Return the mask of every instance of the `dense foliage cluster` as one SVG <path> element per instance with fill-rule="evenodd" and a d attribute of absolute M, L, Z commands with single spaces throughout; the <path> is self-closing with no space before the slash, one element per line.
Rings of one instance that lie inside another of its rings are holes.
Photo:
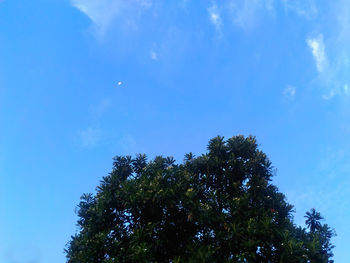
<path fill-rule="evenodd" d="M 130 156 L 115 157 L 112 172 L 101 181 L 96 194 L 83 194 L 77 210 L 79 231 L 67 245 L 66 251 L 68 263 L 163 262 L 281 262 L 285 263 L 292 262 L 331 262 L 333 246 L 330 241 L 334 233 L 328 226 L 320 223 L 321 215 L 313 209 L 305 215 L 307 228 L 298 227 L 293 223 L 292 212 L 293 207 L 285 201 L 285 196 L 270 182 L 273 172 L 271 164 L 266 155 L 259 149 L 254 137 L 235 136 L 225 141 L 223 137 L 216 137 L 209 142 L 207 153 L 197 157 L 187 153 L 183 164 L 176 164 L 172 158 L 157 157 L 148 162 L 145 155 L 138 155 L 134 160 Z"/>

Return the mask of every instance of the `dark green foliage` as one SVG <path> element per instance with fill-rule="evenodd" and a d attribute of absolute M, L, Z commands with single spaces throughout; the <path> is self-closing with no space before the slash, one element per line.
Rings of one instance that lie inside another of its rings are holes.
<path fill-rule="evenodd" d="M 311 232 L 313 232 L 321 230 L 322 226 L 320 222 L 320 220 L 324 219 L 319 212 L 315 212 L 317 211 L 313 208 L 309 211 L 311 212 L 306 212 L 306 215 L 304 216 L 306 219 L 305 224 L 306 222 L 306 226 L 307 225 Z"/>
<path fill-rule="evenodd" d="M 259 150 L 254 137 L 235 136 L 225 141 L 223 137 L 216 137 L 209 142 L 208 153 L 196 157 L 191 153 L 186 155 L 183 164 L 175 164 L 173 157 L 164 158 L 160 156 L 148 162 L 145 155 L 138 155 L 134 160 L 130 156 L 122 157 L 115 157 L 112 172 L 102 180 L 95 195 L 87 194 L 83 195 L 77 210 L 79 231 L 67 245 L 66 254 L 69 263 L 176 262 L 262 262 L 270 263 L 279 262 L 313 262 L 318 263 L 331 262 L 333 244 L 329 241 L 335 233 L 327 226 L 320 223 L 322 217 L 315 210 L 308 211 L 306 223 L 310 230 L 294 225 L 291 214 L 293 207 L 285 201 L 285 196 L 270 182 L 273 172 L 271 163 L 265 154 Z"/>

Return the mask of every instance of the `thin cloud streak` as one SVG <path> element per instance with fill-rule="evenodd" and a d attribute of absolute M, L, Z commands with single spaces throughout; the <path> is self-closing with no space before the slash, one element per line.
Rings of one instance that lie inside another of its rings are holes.
<path fill-rule="evenodd" d="M 319 12 L 315 0 L 282 0 L 283 3 L 286 10 L 287 11 L 291 11 L 302 17 L 306 18 L 307 19 L 313 19 L 317 16 Z"/>
<path fill-rule="evenodd" d="M 314 37 L 310 37 L 307 39 L 307 43 L 309 47 L 310 48 L 315 61 L 316 67 L 319 72 L 323 72 L 327 66 L 328 64 L 327 56 L 325 51 L 325 47 L 322 34 L 317 35 L 319 36 Z"/>
<path fill-rule="evenodd" d="M 220 31 L 220 29 L 222 25 L 222 19 L 220 13 L 220 9 L 219 11 L 218 7 L 214 1 L 212 5 L 208 10 L 210 20 L 214 25 L 217 31 Z"/>
<path fill-rule="evenodd" d="M 107 29 L 112 21 L 120 12 L 123 4 L 122 1 L 116 0 L 72 0 L 72 5 L 89 17 L 92 22 L 97 26 L 99 31 L 102 33 Z"/>
<path fill-rule="evenodd" d="M 150 56 L 152 60 L 157 61 L 158 59 L 158 54 L 153 50 L 150 51 Z"/>
<path fill-rule="evenodd" d="M 289 86 L 285 88 L 283 92 L 284 97 L 290 100 L 293 100 L 295 97 L 296 92 L 296 88 L 293 86 Z"/>
<path fill-rule="evenodd" d="M 239 27 L 246 30 L 252 29 L 255 25 L 259 16 L 260 16 L 259 12 L 265 10 L 262 8 L 266 7 L 270 9 L 274 8 L 270 1 L 266 1 L 268 3 L 269 4 L 265 6 L 263 3 L 265 1 L 253 0 L 240 0 L 236 1 L 230 1 L 228 5 L 228 9 L 232 18 L 234 24 Z"/>
<path fill-rule="evenodd" d="M 118 17 L 122 17 L 126 16 L 131 19 L 136 16 L 140 11 L 148 9 L 152 6 L 152 0 L 130 0 L 126 1 L 118 0 L 71 0 L 71 4 L 80 11 L 90 18 L 96 28 L 97 32 L 103 36 L 112 24 Z"/>
<path fill-rule="evenodd" d="M 90 127 L 84 130 L 79 133 L 81 141 L 82 146 L 88 148 L 90 148 L 96 146 L 100 140 L 101 136 L 101 130 L 96 128 L 92 128 Z"/>

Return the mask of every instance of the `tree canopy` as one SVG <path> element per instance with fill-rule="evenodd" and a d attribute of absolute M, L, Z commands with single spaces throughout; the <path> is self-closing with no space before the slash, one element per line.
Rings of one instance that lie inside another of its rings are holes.
<path fill-rule="evenodd" d="M 78 231 L 71 239 L 65 248 L 68 263 L 162 262 L 285 262 L 315 262 L 320 263 L 333 261 L 331 238 L 336 234 L 327 224 L 321 224 L 322 216 L 313 209 L 306 214 L 306 227 L 296 226 L 293 220 L 293 206 L 287 203 L 285 196 L 270 181 L 275 172 L 268 157 L 259 149 L 255 137 L 236 136 L 228 139 L 219 136 L 210 140 L 205 154 L 195 157 L 192 153 L 186 154 L 183 163 L 177 164 L 173 158 L 158 156 L 149 162 L 145 155 L 115 157 L 111 173 L 102 179 L 94 194 L 83 194 L 77 208 L 78 222 Z"/>

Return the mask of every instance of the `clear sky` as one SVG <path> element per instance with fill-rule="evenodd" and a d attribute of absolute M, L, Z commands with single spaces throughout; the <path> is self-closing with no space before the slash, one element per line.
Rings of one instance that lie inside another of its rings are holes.
<path fill-rule="evenodd" d="M 71 235 L 75 233 L 77 219 L 74 210 L 82 193 L 94 191 L 100 179 L 110 171 L 113 155 L 144 153 L 151 157 L 158 154 L 172 155 L 180 162 L 186 152 L 203 153 L 209 139 L 219 134 L 228 137 L 239 134 L 255 135 L 277 170 L 274 182 L 296 208 L 295 221 L 302 225 L 304 213 L 314 206 L 339 233 L 335 240 L 335 262 L 348 262 L 350 238 L 350 114 L 350 2 L 346 0 L 319 1 L 313 0 L 170 0 L 2 0 L 0 4 L 0 263 L 65 263 L 63 250 Z"/>

